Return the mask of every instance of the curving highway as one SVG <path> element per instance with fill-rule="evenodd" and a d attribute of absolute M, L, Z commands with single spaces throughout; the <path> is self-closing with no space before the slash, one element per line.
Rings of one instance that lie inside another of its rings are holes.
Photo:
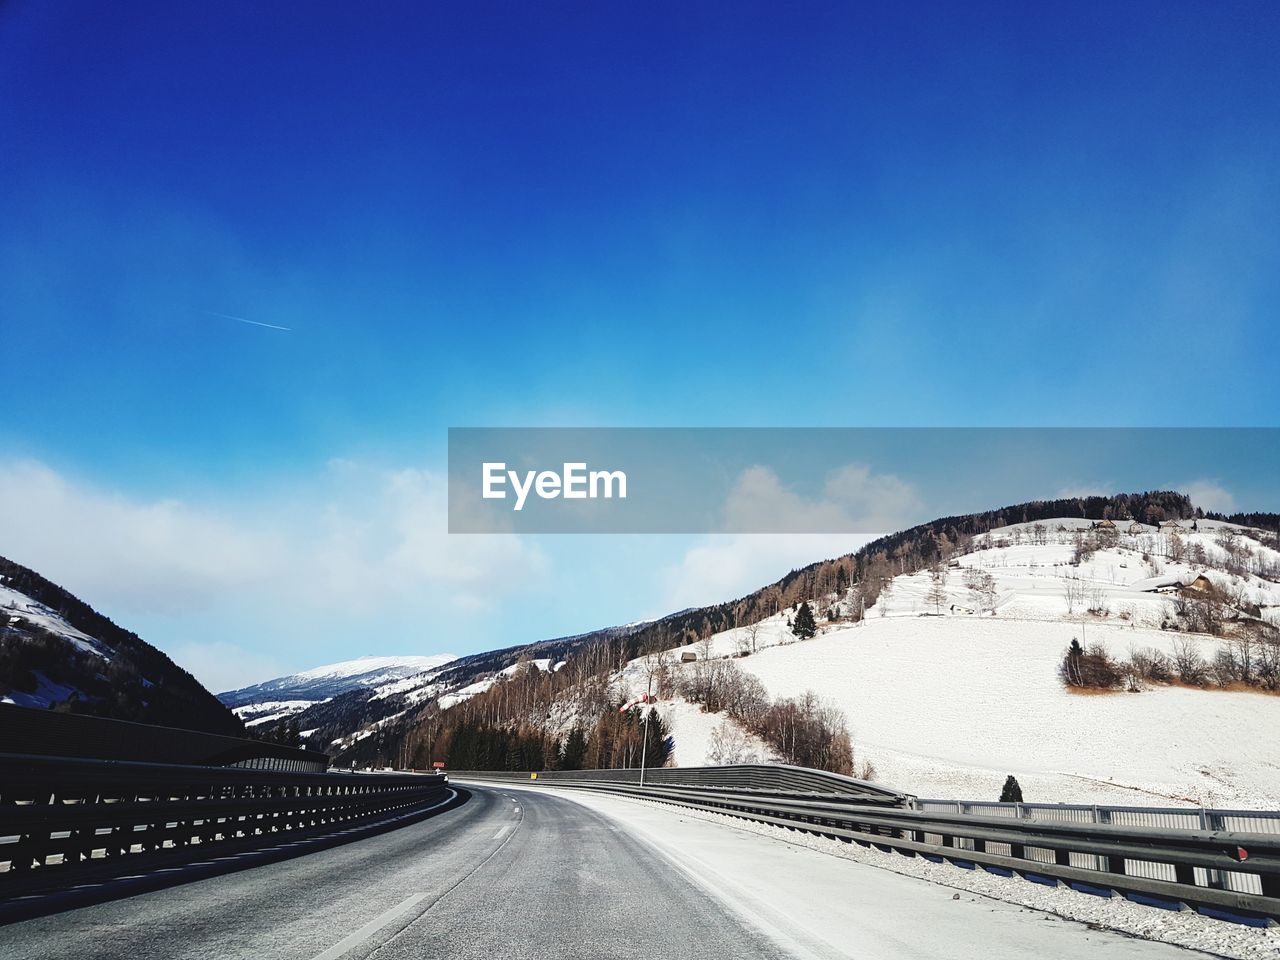
<path fill-rule="evenodd" d="M 946 888 L 687 817 L 670 808 L 610 798 L 585 801 L 542 791 L 469 784 L 473 797 L 463 806 L 412 826 L 294 859 L 0 927 L 0 955 L 7 960 L 62 960 L 67 957 L 142 960 L 327 960 L 441 958 L 464 960 L 546 960 L 550 958 L 771 958 L 1026 957 L 1188 958 L 1189 951 L 1109 934 L 995 901 L 956 900 Z"/>

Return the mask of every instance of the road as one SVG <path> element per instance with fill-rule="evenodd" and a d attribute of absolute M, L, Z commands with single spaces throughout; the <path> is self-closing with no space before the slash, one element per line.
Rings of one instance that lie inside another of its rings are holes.
<path fill-rule="evenodd" d="M 0 927 L 0 955 L 7 960 L 62 960 L 67 957 L 142 960 L 332 960 L 434 958 L 449 960 L 643 957 L 656 958 L 887 958 L 929 956 L 1000 958 L 1189 958 L 1187 951 L 1101 932 L 994 901 L 953 902 L 951 890 L 691 818 L 665 807 L 597 799 L 589 805 L 542 791 L 476 786 L 469 802 L 435 818 L 385 834 L 274 864 Z M 645 806 L 638 819 L 627 810 Z"/>

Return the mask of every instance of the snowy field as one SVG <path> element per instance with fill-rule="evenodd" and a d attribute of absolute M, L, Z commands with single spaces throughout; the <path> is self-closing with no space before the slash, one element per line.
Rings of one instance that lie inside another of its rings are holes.
<path fill-rule="evenodd" d="M 1181 633 L 1159 628 L 1173 618 L 1171 597 L 1157 588 L 1202 574 L 1224 589 L 1235 589 L 1267 612 L 1278 609 L 1280 586 L 1254 576 L 1232 577 L 1213 566 L 1224 559 L 1216 524 L 1202 522 L 1200 531 L 1177 534 L 1186 553 L 1198 543 L 1208 562 L 1198 565 L 1159 557 L 1165 534 L 1121 535 L 1118 548 L 1100 551 L 1077 568 L 1069 542 L 1012 543 L 1015 527 L 988 534 L 989 547 L 967 554 L 946 575 L 946 601 L 931 600 L 929 573 L 898 577 L 858 626 L 825 626 L 815 639 L 795 642 L 786 623 L 789 610 L 764 622 L 755 637 L 757 652 L 734 662 L 763 681 L 771 696 L 796 696 L 810 689 L 841 708 L 848 717 L 857 756 L 875 763 L 879 781 L 925 798 L 996 799 L 1007 774 L 1017 776 L 1027 801 L 1280 808 L 1280 754 L 1273 745 L 1280 726 L 1280 696 L 1263 692 L 1151 686 L 1139 693 L 1071 693 L 1058 680 L 1058 666 L 1071 639 L 1103 643 L 1117 658 L 1150 646 L 1170 654 Z M 721 720 L 679 700 L 662 708 L 672 725 L 679 765 L 707 763 L 710 733 Z M 966 566 L 978 566 L 995 578 L 995 613 L 983 609 L 966 585 Z M 733 656 L 751 641 L 741 628 L 712 637 L 712 656 Z M 624 671 L 624 686 L 644 690 L 643 664 L 637 660 Z M 1068 601 L 1068 588 L 1106 611 L 1097 616 Z M 1197 636 L 1202 655 L 1211 660 L 1220 640 Z M 1249 544 L 1268 563 L 1280 559 L 1272 550 Z M 678 650 L 702 656 L 705 648 L 697 644 Z"/>

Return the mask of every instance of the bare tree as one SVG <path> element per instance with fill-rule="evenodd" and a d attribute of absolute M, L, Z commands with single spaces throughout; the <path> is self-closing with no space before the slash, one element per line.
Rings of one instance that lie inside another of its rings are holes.
<path fill-rule="evenodd" d="M 758 650 L 758 641 L 761 628 L 761 623 L 757 621 L 746 626 L 744 630 L 750 646 L 750 650 L 754 655 Z"/>
<path fill-rule="evenodd" d="M 941 563 L 936 563 L 930 569 L 931 584 L 925 601 L 935 606 L 935 613 L 940 614 L 942 605 L 947 602 L 946 577 L 946 567 Z"/>
<path fill-rule="evenodd" d="M 1085 583 L 1077 577 L 1072 577 L 1065 580 L 1063 587 L 1063 592 L 1067 605 L 1069 615 L 1074 615 L 1078 608 L 1083 608 L 1085 593 Z"/>
<path fill-rule="evenodd" d="M 697 645 L 700 660 L 705 662 L 711 659 L 714 652 L 714 646 L 713 635 L 709 633 L 699 640 Z"/>
<path fill-rule="evenodd" d="M 881 617 L 887 617 L 889 601 L 892 595 L 894 582 L 892 577 L 886 577 L 882 583 L 876 605 L 877 605 Z"/>
<path fill-rule="evenodd" d="M 1177 638 L 1173 644 L 1173 663 L 1179 679 L 1184 683 L 1199 686 L 1203 686 L 1207 678 L 1207 666 L 1200 652 L 1198 643 L 1194 639 L 1186 638 Z"/>
<path fill-rule="evenodd" d="M 1256 679 L 1258 645 L 1253 630 L 1244 630 L 1232 637 L 1229 645 L 1231 656 L 1235 663 L 1237 678 L 1247 684 L 1254 684 Z"/>
<path fill-rule="evenodd" d="M 1100 617 L 1107 617 L 1110 612 L 1107 590 L 1101 584 L 1092 584 L 1088 590 L 1088 612 Z"/>
<path fill-rule="evenodd" d="M 998 587 L 994 576 L 984 571 L 981 586 L 981 593 L 982 607 L 994 617 L 999 601 Z"/>
<path fill-rule="evenodd" d="M 995 578 L 988 572 L 979 568 L 968 567 L 965 574 L 965 580 L 974 608 L 981 610 L 986 610 L 994 614 L 998 598 L 998 593 Z"/>
<path fill-rule="evenodd" d="M 661 697 L 664 689 L 670 686 L 669 676 L 674 659 L 673 653 L 669 650 L 659 650 L 651 652 L 644 657 L 641 662 L 647 685 L 647 690 L 651 692 L 656 691 Z"/>
<path fill-rule="evenodd" d="M 727 720 L 722 722 L 713 730 L 709 740 L 707 760 L 711 765 L 726 765 L 758 762 L 757 753 L 749 737 L 736 723 Z"/>

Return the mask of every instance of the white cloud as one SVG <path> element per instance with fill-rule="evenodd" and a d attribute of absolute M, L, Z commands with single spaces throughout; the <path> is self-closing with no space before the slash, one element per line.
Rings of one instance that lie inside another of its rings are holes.
<path fill-rule="evenodd" d="M 1075 483 L 1059 489 L 1049 499 L 1064 499 L 1083 498 L 1097 496 L 1110 496 L 1116 493 L 1115 485 L 1109 481 L 1096 482 L 1084 481 L 1086 482 Z"/>
<path fill-rule="evenodd" d="M 281 564 L 286 548 L 272 533 L 249 524 L 238 524 L 214 510 L 200 509 L 174 499 L 140 501 L 69 480 L 40 462 L 26 460 L 0 464 L 0 549 L 11 558 L 63 584 L 82 597 L 109 597 L 115 609 L 127 612 L 171 613 L 206 606 L 221 592 L 243 588 L 265 576 Z"/>
<path fill-rule="evenodd" d="M 538 583 L 547 573 L 547 559 L 539 549 L 516 535 L 448 535 L 447 480 L 442 474 L 416 469 L 382 471 L 349 466 L 344 469 L 346 484 L 323 508 L 323 529 L 317 555 L 318 573 L 329 591 L 343 597 L 345 603 L 363 605 L 410 599 L 422 588 L 433 585 L 449 588 L 448 601 L 472 610 L 485 598 Z"/>
<path fill-rule="evenodd" d="M 1219 512 L 1228 514 L 1237 510 L 1237 504 L 1234 496 L 1217 481 L 1209 479 L 1201 479 L 1187 483 L 1174 485 L 1173 489 L 1179 490 L 1187 494 L 1195 505 L 1207 511 Z"/>
<path fill-rule="evenodd" d="M 386 470 L 338 460 L 292 488 L 231 509 L 181 500 L 132 497 L 68 478 L 38 461 L 0 462 L 0 554 L 27 565 L 144 635 L 213 689 L 225 689 L 226 678 L 263 679 L 282 662 L 311 664 L 317 638 L 332 645 L 447 641 L 451 612 L 472 612 L 505 596 L 536 588 L 546 576 L 549 562 L 538 547 L 515 535 L 447 535 L 447 488 L 442 474 L 416 469 Z M 373 623 L 402 634 L 375 640 Z M 406 639 L 404 624 L 416 625 Z"/>
<path fill-rule="evenodd" d="M 813 533 L 840 531 L 893 530 L 906 525 L 916 518 L 924 505 L 913 486 L 891 474 L 875 474 L 863 465 L 849 464 L 828 473 L 819 496 L 808 498 L 783 484 L 772 470 L 763 466 L 753 466 L 741 474 L 728 495 L 724 512 L 725 528 L 732 531 L 791 531 Z"/>
<path fill-rule="evenodd" d="M 791 570 L 819 560 L 851 553 L 880 534 L 723 534 L 706 537 L 687 551 L 680 562 L 664 569 L 661 576 L 664 604 L 661 613 L 735 599 L 776 580 Z"/>
<path fill-rule="evenodd" d="M 877 474 L 860 464 L 847 464 L 827 474 L 819 494 L 809 498 L 782 484 L 773 470 L 759 465 L 748 469 L 736 481 L 727 498 L 724 513 L 727 530 L 783 530 L 823 532 L 717 534 L 703 538 L 686 551 L 681 561 L 664 569 L 661 577 L 668 610 L 713 603 L 739 597 L 783 576 L 794 568 L 854 551 L 883 532 L 901 529 L 919 520 L 924 504 L 913 486 L 891 474 Z"/>
<path fill-rule="evenodd" d="M 272 656 L 223 641 L 217 641 L 210 643 L 179 643 L 168 651 L 172 659 L 195 676 L 213 693 L 235 689 L 290 672 L 279 660 Z"/>

